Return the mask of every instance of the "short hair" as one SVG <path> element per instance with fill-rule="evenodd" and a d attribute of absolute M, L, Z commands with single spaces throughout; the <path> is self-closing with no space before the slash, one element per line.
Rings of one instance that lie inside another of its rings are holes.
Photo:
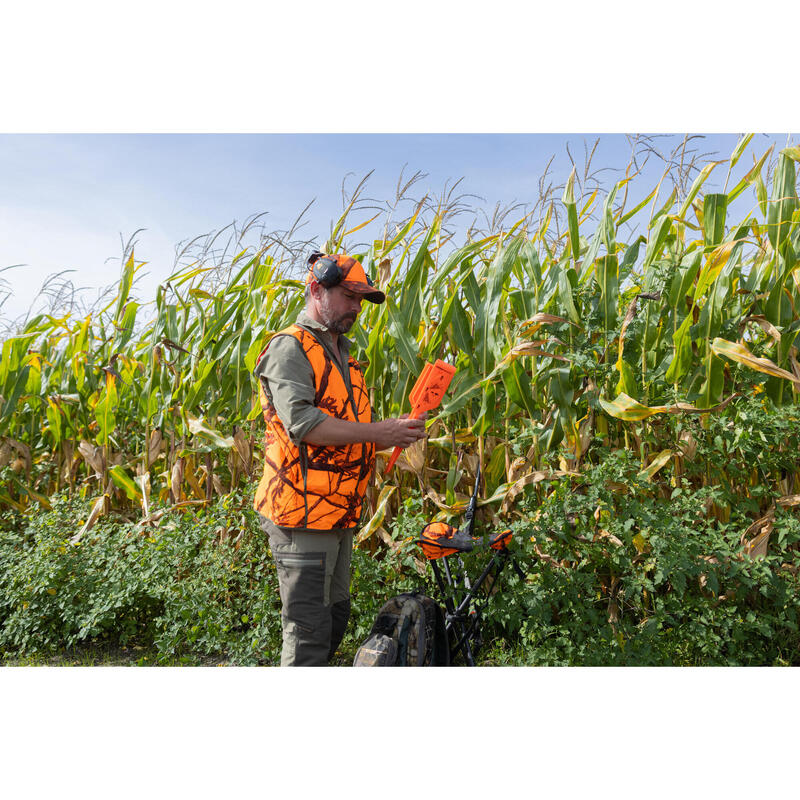
<path fill-rule="evenodd" d="M 306 304 L 307 304 L 311 297 L 311 284 L 306 284 L 304 290 L 304 297 Z M 330 289 L 319 284 L 322 289 L 327 292 Z"/>

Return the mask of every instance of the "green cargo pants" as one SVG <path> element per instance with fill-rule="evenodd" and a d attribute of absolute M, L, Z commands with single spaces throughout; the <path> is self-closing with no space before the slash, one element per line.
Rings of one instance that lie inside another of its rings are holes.
<path fill-rule="evenodd" d="M 281 666 L 326 666 L 342 641 L 350 614 L 350 568 L 353 534 L 321 532 L 285 534 L 269 521 L 260 517 L 261 528 L 269 535 L 270 546 L 277 570 L 282 608 L 281 618 L 283 636 Z"/>

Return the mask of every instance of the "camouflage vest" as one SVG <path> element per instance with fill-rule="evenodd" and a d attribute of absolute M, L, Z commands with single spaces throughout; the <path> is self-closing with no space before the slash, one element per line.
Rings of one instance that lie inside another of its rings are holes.
<path fill-rule="evenodd" d="M 292 442 L 261 384 L 259 393 L 266 426 L 264 471 L 255 495 L 254 508 L 277 525 L 286 528 L 318 530 L 351 529 L 359 524 L 364 494 L 375 463 L 374 443 L 356 443 L 338 446 L 318 446 L 303 442 L 300 447 Z M 356 422 L 371 422 L 371 410 L 367 391 L 360 368 L 351 356 L 348 361 L 352 394 L 348 392 L 342 373 L 313 334 L 300 326 L 293 325 L 275 335 L 290 335 L 298 340 L 313 369 L 315 386 L 315 405 L 331 416 Z"/>

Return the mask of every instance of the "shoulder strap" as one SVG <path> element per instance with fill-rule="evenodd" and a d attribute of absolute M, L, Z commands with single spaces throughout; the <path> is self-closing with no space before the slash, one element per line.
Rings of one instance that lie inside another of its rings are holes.
<path fill-rule="evenodd" d="M 398 653 L 397 662 L 398 666 L 408 666 L 408 640 L 412 622 L 410 614 L 406 614 L 403 618 L 402 627 L 397 636 L 398 642 Z"/>

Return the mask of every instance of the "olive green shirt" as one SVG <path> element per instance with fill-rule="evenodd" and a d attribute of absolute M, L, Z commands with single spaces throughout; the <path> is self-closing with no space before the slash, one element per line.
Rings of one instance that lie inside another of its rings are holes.
<path fill-rule="evenodd" d="M 299 446 L 307 434 L 328 416 L 324 411 L 314 405 L 315 393 L 315 383 L 313 369 L 300 343 L 294 336 L 283 335 L 275 338 L 270 344 L 265 354 L 255 366 L 254 373 L 263 387 L 290 439 Z M 353 342 L 340 334 L 338 338 L 338 351 L 334 344 L 333 336 L 323 324 L 311 318 L 305 311 L 301 311 L 295 323 L 313 333 L 342 373 L 348 392 L 352 391 L 348 358 Z"/>
<path fill-rule="evenodd" d="M 305 436 L 329 415 L 314 405 L 316 391 L 313 369 L 299 341 L 292 335 L 282 335 L 274 338 L 254 369 L 254 374 L 259 381 L 292 442 L 300 446 Z M 303 310 L 297 315 L 296 324 L 312 332 L 341 371 L 348 392 L 352 393 L 348 358 L 354 343 L 339 333 L 337 349 L 334 344 L 333 336 L 325 325 L 313 319 Z M 275 529 L 283 532 L 287 530 L 264 518 Z"/>

